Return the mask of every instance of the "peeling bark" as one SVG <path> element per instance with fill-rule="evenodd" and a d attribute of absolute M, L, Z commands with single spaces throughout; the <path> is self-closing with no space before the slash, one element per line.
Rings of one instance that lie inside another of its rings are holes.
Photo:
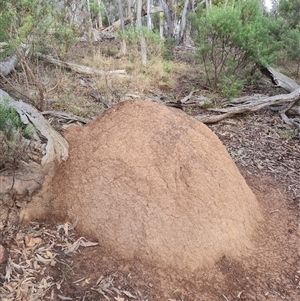
<path fill-rule="evenodd" d="M 13 55 L 8 59 L 4 61 L 0 62 L 0 72 L 3 76 L 7 76 L 9 74 L 14 70 L 18 63 L 18 59 L 17 55 Z"/>
<path fill-rule="evenodd" d="M 208 116 L 200 116 L 202 115 L 195 116 L 196 119 L 204 123 L 215 123 L 227 118 L 240 114 L 251 112 L 256 112 L 264 108 L 281 105 L 285 105 L 282 109 L 278 110 L 283 121 L 288 125 L 297 127 L 300 131 L 300 119 L 294 118 L 295 119 L 289 118 L 286 114 L 290 112 L 297 115 L 300 113 L 300 108 L 294 108 L 295 103 L 300 99 L 300 86 L 290 78 L 270 67 L 265 67 L 260 69 L 262 73 L 272 80 L 273 84 L 286 90 L 290 94 L 283 94 L 272 96 L 250 96 L 238 98 L 228 102 L 226 108 L 221 108 L 207 109 L 210 111 L 221 113 L 220 115 Z"/>
<path fill-rule="evenodd" d="M 40 137 L 41 145 L 46 143 L 44 155 L 42 153 L 41 165 L 33 161 L 25 162 L 21 161 L 17 170 L 8 170 L 0 173 L 1 186 L 0 189 L 0 198 L 10 195 L 14 200 L 23 199 L 29 197 L 36 192 L 41 187 L 44 180 L 47 175 L 51 176 L 56 164 L 58 164 L 66 160 L 68 156 L 68 143 L 61 135 L 52 128 L 44 117 L 33 107 L 21 101 L 16 101 L 12 98 L 7 93 L 0 89 L 0 103 L 6 102 L 5 104 L 15 109 L 19 115 L 22 123 L 25 124 L 33 124 L 38 131 L 38 137 Z"/>

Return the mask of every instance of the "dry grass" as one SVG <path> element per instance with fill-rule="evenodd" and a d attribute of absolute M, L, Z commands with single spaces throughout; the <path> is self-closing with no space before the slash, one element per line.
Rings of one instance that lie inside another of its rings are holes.
<path fill-rule="evenodd" d="M 45 89 L 45 110 L 50 110 L 63 111 L 83 117 L 92 117 L 100 115 L 106 108 L 101 102 L 98 102 L 90 96 L 91 91 L 96 91 L 105 99 L 112 103 L 116 103 L 129 98 L 128 94 L 138 95 L 142 99 L 153 95 L 149 91 L 162 95 L 168 92 L 177 90 L 182 87 L 182 79 L 189 79 L 196 76 L 197 70 L 188 63 L 176 61 L 168 61 L 163 59 L 162 55 L 156 56 L 149 54 L 148 59 L 147 66 L 142 66 L 140 54 L 136 49 L 129 49 L 127 55 L 120 55 L 120 48 L 118 42 L 106 42 L 95 46 L 80 44 L 72 48 L 66 59 L 67 61 L 105 71 L 125 69 L 128 75 L 124 77 L 113 75 L 97 75 L 93 76 L 75 73 L 49 64 L 43 61 L 38 59 L 31 61 L 31 67 L 33 72 Z M 5 88 L 15 99 L 22 99 L 23 101 L 31 103 L 30 99 L 35 99 L 38 95 L 38 91 L 25 70 L 21 67 L 18 71 L 9 78 L 10 84 L 4 82 Z M 184 80 L 187 86 L 193 85 L 188 80 Z M 186 89 L 192 89 L 191 86 Z"/>

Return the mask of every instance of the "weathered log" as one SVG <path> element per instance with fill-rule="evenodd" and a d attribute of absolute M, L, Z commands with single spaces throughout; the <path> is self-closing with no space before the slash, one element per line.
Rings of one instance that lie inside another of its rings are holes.
<path fill-rule="evenodd" d="M 77 121 L 83 124 L 86 124 L 90 122 L 92 120 L 88 118 L 84 118 L 63 112 L 57 111 L 44 111 L 40 113 L 44 116 L 47 115 L 49 115 L 55 117 L 55 118 L 67 120 L 69 122 L 75 122 Z"/>
<path fill-rule="evenodd" d="M 85 66 L 59 60 L 52 57 L 48 55 L 40 54 L 42 53 L 37 53 L 37 56 L 43 59 L 49 63 L 53 64 L 57 66 L 71 70 L 75 72 L 84 74 L 93 75 L 109 75 L 126 76 L 126 71 L 124 70 L 116 70 L 106 71 L 100 70 Z"/>
<path fill-rule="evenodd" d="M 6 76 L 14 70 L 18 63 L 18 58 L 15 54 L 8 59 L 0 62 L 0 73 L 4 76 Z"/>
<path fill-rule="evenodd" d="M 21 199 L 29 197 L 41 187 L 46 175 L 51 176 L 56 163 L 59 163 L 66 160 L 68 156 L 68 143 L 61 135 L 52 128 L 44 117 L 33 107 L 21 101 L 16 101 L 12 98 L 7 93 L 0 89 L 0 102 L 15 109 L 19 115 L 23 124 L 32 124 L 38 131 L 38 136 L 42 140 L 41 144 L 46 144 L 44 153 L 42 153 L 41 165 L 33 161 L 25 162 L 19 162 L 19 167 L 15 170 L 7 170 L 0 173 L 0 178 L 1 182 L 0 189 L 0 199 L 9 196 L 15 200 Z"/>
<path fill-rule="evenodd" d="M 200 116 L 202 115 L 195 116 L 196 119 L 205 123 L 215 123 L 227 118 L 231 117 L 237 114 L 241 114 L 251 112 L 256 112 L 264 108 L 269 107 L 282 105 L 286 105 L 283 109 L 279 108 L 279 112 L 282 119 L 286 124 L 294 126 L 300 129 L 299 120 L 297 119 L 291 119 L 286 116 L 286 114 L 290 109 L 294 113 L 298 113 L 298 110 L 292 110 L 292 108 L 296 102 L 300 99 L 300 86 L 294 81 L 288 77 L 281 73 L 270 67 L 264 67 L 266 68 L 261 68 L 261 72 L 271 79 L 273 83 L 277 86 L 281 87 L 285 90 L 291 93 L 287 94 L 282 94 L 273 96 L 257 95 L 243 97 L 235 99 L 226 103 L 228 107 L 222 108 L 212 108 L 208 110 L 220 113 L 224 113 L 223 114 L 211 116 Z"/>
<path fill-rule="evenodd" d="M 47 141 L 46 152 L 42 159 L 41 164 L 44 165 L 51 163 L 55 161 L 59 162 L 59 163 L 66 160 L 68 156 L 68 145 L 65 139 L 57 132 L 52 128 L 44 117 L 34 108 L 28 104 L 21 101 L 16 101 L 10 97 L 7 93 L 0 89 L 0 102 L 4 102 L 9 106 L 15 108 L 19 115 L 22 123 L 27 124 L 31 123 L 37 128 L 40 133 Z"/>
<path fill-rule="evenodd" d="M 282 88 L 289 93 L 299 88 L 299 86 L 295 81 L 283 74 L 277 71 L 273 68 L 269 67 L 264 67 L 260 68 L 260 70 L 264 75 L 271 79 L 272 83 L 277 86 Z"/>

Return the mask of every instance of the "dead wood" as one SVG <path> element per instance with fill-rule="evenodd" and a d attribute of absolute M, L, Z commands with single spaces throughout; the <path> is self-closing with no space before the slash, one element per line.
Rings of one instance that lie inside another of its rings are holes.
<path fill-rule="evenodd" d="M 263 67 L 259 69 L 262 73 L 263 74 L 269 78 L 275 86 L 283 88 L 286 91 L 290 93 L 300 87 L 299 86 L 295 81 L 283 74 L 277 71 L 273 68 L 269 67 Z"/>
<path fill-rule="evenodd" d="M 48 55 L 40 54 L 42 53 L 37 53 L 38 57 L 43 59 L 49 63 L 53 64 L 57 66 L 71 70 L 77 73 L 79 73 L 91 75 L 111 75 L 122 76 L 126 76 L 126 71 L 124 70 L 116 70 L 106 71 L 100 70 L 85 66 L 59 60 L 52 57 Z"/>
<path fill-rule="evenodd" d="M 211 111 L 222 113 L 221 115 L 205 117 L 199 116 L 195 116 L 196 119 L 205 123 L 214 123 L 222 120 L 225 118 L 231 117 L 237 114 L 252 112 L 256 112 L 264 108 L 276 105 L 287 104 L 293 104 L 300 99 L 300 87 L 292 92 L 288 94 L 284 94 L 268 97 L 256 98 L 251 101 L 250 99 L 245 103 L 240 104 L 240 105 L 223 108 L 218 108 L 208 109 Z"/>
<path fill-rule="evenodd" d="M 180 103 L 183 104 L 190 100 L 193 94 L 194 93 L 198 90 L 194 90 L 190 92 L 189 95 L 188 95 L 180 100 Z"/>
<path fill-rule="evenodd" d="M 4 75 L 2 76 L 7 76 L 9 74 L 14 70 L 18 63 L 18 59 L 17 55 L 13 55 L 9 59 L 0 62 L 0 74 Z"/>
<path fill-rule="evenodd" d="M 23 124 L 33 124 L 43 138 L 47 140 L 46 152 L 42 158 L 41 165 L 45 165 L 54 161 L 61 162 L 66 160 L 68 156 L 68 145 L 65 139 L 57 132 L 52 128 L 44 117 L 34 108 L 30 105 L 21 101 L 16 101 L 10 97 L 7 93 L 0 89 L 0 102 L 5 102 L 9 106 L 15 108 L 18 113 Z"/>
<path fill-rule="evenodd" d="M 0 199 L 9 193 L 14 190 L 14 200 L 18 197 L 23 198 L 26 196 L 30 196 L 40 188 L 44 179 L 46 174 L 52 174 L 51 172 L 54 168 L 56 163 L 59 163 L 66 160 L 68 156 L 68 144 L 62 136 L 52 128 L 45 118 L 34 108 L 28 104 L 21 101 L 16 101 L 12 98 L 7 93 L 0 89 L 0 103 L 4 103 L 9 106 L 15 109 L 19 115 L 22 123 L 26 125 L 31 124 L 37 129 L 37 138 L 40 142 L 36 144 L 40 146 L 41 160 L 39 164 L 32 160 L 28 162 L 20 162 L 18 169 L 13 171 L 5 171 L 0 173 L 0 177 L 2 185 L 0 185 Z"/>
<path fill-rule="evenodd" d="M 90 122 L 90 119 L 86 118 L 84 118 L 63 112 L 59 111 L 44 111 L 40 113 L 44 116 L 49 115 L 54 117 L 58 119 L 62 119 L 66 121 L 68 121 L 68 123 L 73 122 L 79 122 L 83 124 L 86 124 Z"/>
<path fill-rule="evenodd" d="M 101 31 L 104 32 L 114 32 L 118 30 L 121 26 L 121 20 L 118 20 L 114 22 L 114 23 L 103 30 Z M 132 18 L 128 17 L 126 18 L 124 18 L 124 26 L 125 26 L 131 23 L 132 22 Z"/>
<path fill-rule="evenodd" d="M 275 107 L 275 110 L 278 110 L 282 119 L 286 124 L 300 128 L 300 120 L 296 118 L 292 119 L 285 115 L 290 111 L 294 114 L 299 114 L 300 109 L 293 109 L 295 104 L 300 98 L 300 86 L 290 78 L 270 67 L 261 68 L 261 72 L 272 80 L 273 84 L 291 93 L 288 94 L 283 94 L 272 96 L 267 96 L 259 94 L 251 96 L 246 96 L 222 103 L 226 107 L 220 108 L 207 109 L 210 111 L 221 113 L 220 115 L 208 116 L 200 116 L 202 115 L 195 116 L 196 119 L 205 123 L 216 123 L 226 118 L 233 117 L 234 115 L 252 112 L 256 112 L 267 107 Z M 284 105 L 278 109 L 277 108 L 282 105 Z"/>

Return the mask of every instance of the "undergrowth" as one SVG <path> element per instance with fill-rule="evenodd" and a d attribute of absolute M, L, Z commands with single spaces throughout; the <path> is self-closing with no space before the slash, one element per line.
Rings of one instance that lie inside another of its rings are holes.
<path fill-rule="evenodd" d="M 32 125 L 24 125 L 21 121 L 18 114 L 15 109 L 11 107 L 5 102 L 0 103 L 0 171 L 4 169 L 15 169 L 18 165 L 20 161 L 26 157 L 26 150 L 28 143 L 23 142 L 31 139 L 35 130 Z"/>

